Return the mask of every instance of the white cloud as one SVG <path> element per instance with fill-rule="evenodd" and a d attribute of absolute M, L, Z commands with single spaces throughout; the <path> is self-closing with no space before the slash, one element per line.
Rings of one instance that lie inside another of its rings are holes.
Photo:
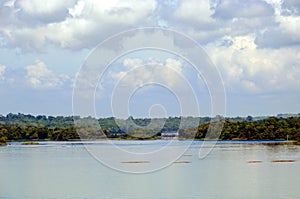
<path fill-rule="evenodd" d="M 257 37 L 256 42 L 260 47 L 278 48 L 288 46 L 300 45 L 300 34 L 299 36 L 300 28 L 300 16 L 277 16 L 277 21 L 279 25 L 275 27 L 272 27 L 263 32 L 262 34 Z"/>
<path fill-rule="evenodd" d="M 68 13 L 69 11 L 69 14 L 73 17 L 80 17 L 82 14 L 84 10 L 85 6 L 85 2 L 83 1 L 78 1 L 76 5 L 72 8 L 69 8 Z"/>
<path fill-rule="evenodd" d="M 98 42 L 115 33 L 134 27 L 152 25 L 156 25 L 156 20 L 165 21 L 168 26 L 176 30 L 183 32 L 204 45 L 215 63 L 221 68 L 226 77 L 227 82 L 233 90 L 245 88 L 250 91 L 261 92 L 269 87 L 268 90 L 293 89 L 298 89 L 299 82 L 295 75 L 299 73 L 299 66 L 300 20 L 298 13 L 299 3 L 295 0 L 253 0 L 209 1 L 185 0 L 169 3 L 170 10 L 158 10 L 165 2 L 160 3 L 154 0 L 141 1 L 137 0 L 130 1 L 126 0 L 99 1 L 91 0 L 66 1 L 12 0 L 2 2 L 0 13 L 0 37 L 6 36 L 4 45 L 30 50 L 43 50 L 47 44 L 55 44 L 60 47 L 74 49 L 95 46 Z M 45 76 L 52 77 L 56 76 L 41 61 L 32 66 L 40 66 L 35 69 L 31 67 L 25 67 L 33 73 L 28 75 L 30 85 L 43 85 L 50 88 L 60 84 L 60 78 L 56 77 L 51 84 Z M 145 64 L 142 59 L 126 59 L 123 64 L 127 69 Z M 166 67 L 171 66 L 175 71 L 182 72 L 182 65 L 171 59 L 159 64 Z M 125 70 L 118 73 L 113 71 L 110 75 L 114 78 L 119 78 L 127 74 Z M 136 40 L 132 40 L 132 46 L 141 45 L 143 40 L 148 38 L 137 37 Z M 159 35 L 152 41 L 169 43 L 158 39 L 165 38 Z M 143 76 L 150 75 L 148 70 Z M 37 73 L 43 73 L 40 77 Z M 137 74 L 131 78 L 137 78 Z M 157 76 L 162 76 L 163 72 Z"/>
<path fill-rule="evenodd" d="M 4 75 L 6 70 L 6 66 L 4 65 L 0 65 L 0 81 L 1 81 L 5 79 Z"/>
<path fill-rule="evenodd" d="M 300 15 L 300 1 L 298 0 L 284 0 L 282 5 L 282 9 L 284 14 L 293 15 Z"/>
<path fill-rule="evenodd" d="M 161 89 L 165 90 L 169 94 L 171 93 L 177 99 L 180 104 L 180 110 L 182 115 L 196 115 L 198 110 L 196 100 L 196 96 L 194 92 L 194 88 L 191 84 L 190 79 L 186 78 L 184 67 L 180 60 L 168 58 L 163 61 L 155 63 L 154 60 L 145 61 L 139 66 L 133 64 L 133 67 L 128 70 L 124 70 L 114 73 L 109 73 L 110 77 L 115 78 L 114 81 L 113 89 L 109 88 L 108 89 L 111 93 L 111 102 L 114 113 L 117 117 L 128 117 L 127 103 L 134 96 L 136 92 L 146 94 L 153 99 L 160 99 L 162 103 L 171 103 L 164 100 L 168 99 L 165 94 Z M 141 63 L 142 60 L 138 58 L 134 58 L 131 60 L 127 58 L 126 63 Z"/>
<path fill-rule="evenodd" d="M 3 45 L 7 47 L 18 47 L 24 50 L 35 50 L 42 51 L 46 48 L 47 44 L 55 44 L 63 48 L 67 48 L 76 49 L 93 47 L 108 37 L 121 31 L 143 26 L 156 26 L 162 23 L 166 26 L 179 31 L 184 31 L 187 35 L 191 36 L 202 44 L 206 44 L 212 42 L 225 36 L 244 36 L 251 33 L 257 35 L 255 42 L 261 48 L 267 47 L 278 48 L 284 46 L 299 44 L 299 18 L 297 14 L 299 5 L 298 1 L 294 0 L 253 0 L 249 1 L 241 0 L 220 1 L 214 0 L 182 0 L 177 2 L 158 2 L 154 0 L 147 0 L 143 1 L 137 0 L 115 0 L 107 1 L 103 0 L 99 1 L 93 0 L 65 0 L 67 1 L 53 0 L 42 1 L 36 0 L 24 0 L 8 1 L 3 2 L 0 8 L 0 37 L 4 38 Z M 286 10 L 290 10 L 293 14 L 285 15 Z"/>
<path fill-rule="evenodd" d="M 271 4 L 272 4 L 275 10 L 274 19 L 275 24 L 265 24 L 265 28 L 261 28 L 257 35 L 257 37 L 255 41 L 259 48 L 279 48 L 299 45 L 300 43 L 299 31 L 300 31 L 298 23 L 300 23 L 299 8 L 298 10 L 300 4 L 299 1 L 289 0 L 282 1 L 278 0 L 266 0 Z"/>
<path fill-rule="evenodd" d="M 169 26 L 182 31 L 186 34 L 191 36 L 202 44 L 204 45 L 226 36 L 242 36 L 247 35 L 250 33 L 256 34 L 264 31 L 269 27 L 276 26 L 275 17 L 275 10 L 273 5 L 263 0 L 239 1 L 241 0 L 219 1 L 213 1 L 205 0 L 201 1 L 193 0 L 192 1 L 186 0 L 182 0 L 172 14 L 167 18 Z"/>
<path fill-rule="evenodd" d="M 170 58 L 167 58 L 165 62 L 165 66 L 171 68 L 177 72 L 179 73 L 183 73 L 183 67 L 182 63 L 178 60 Z"/>
<path fill-rule="evenodd" d="M 5 2 L 4 1 L 3 6 L 9 7 L 13 7 L 15 2 L 15 0 L 10 0 Z"/>
<path fill-rule="evenodd" d="M 241 37 L 235 37 L 231 38 L 225 37 L 221 41 L 208 45 L 206 48 L 213 61 L 220 69 L 227 87 L 228 91 L 244 93 L 253 93 L 276 92 L 291 90 L 298 91 L 300 90 L 300 82 L 298 78 L 300 75 L 300 57 L 299 48 L 263 49 L 258 49 L 254 42 L 254 36 L 252 35 Z M 230 45 L 220 45 L 225 41 L 231 40 Z"/>
<path fill-rule="evenodd" d="M 126 58 L 125 60 L 124 58 L 123 65 L 129 68 L 137 67 L 143 65 L 143 60 L 138 58 Z"/>
<path fill-rule="evenodd" d="M 214 26 L 215 22 L 213 18 L 211 17 L 214 13 L 215 12 L 211 9 L 210 2 L 208 1 L 188 0 L 184 0 L 180 1 L 180 4 L 175 11 L 174 14 L 175 19 L 182 21 L 185 23 L 188 23 L 192 25 L 199 26 L 196 28 L 201 29 L 209 29 Z"/>
<path fill-rule="evenodd" d="M 109 75 L 114 81 L 114 83 L 120 81 L 119 83 L 123 84 L 125 86 L 136 88 L 142 85 L 147 82 L 156 82 L 167 86 L 171 88 L 184 86 L 185 82 L 183 71 L 183 66 L 181 61 L 171 58 L 167 58 L 164 63 L 162 62 L 156 62 L 152 60 L 145 61 L 139 58 L 125 58 L 122 65 L 127 66 L 125 70 L 114 72 L 110 71 Z"/>
<path fill-rule="evenodd" d="M 230 28 L 224 26 L 224 23 L 218 20 L 213 17 L 215 11 L 213 6 L 209 0 L 204 0 L 200 1 L 196 0 L 180 0 L 176 8 L 174 8 L 172 12 L 168 11 L 168 12 L 164 11 L 169 9 L 166 7 L 160 11 L 159 15 L 163 15 L 162 21 L 167 21 L 163 24 L 166 24 L 173 29 L 181 31 L 187 35 L 198 41 L 202 44 L 206 44 L 223 35 L 231 31 Z M 166 16 L 165 12 L 168 13 Z"/>
<path fill-rule="evenodd" d="M 52 43 L 56 44 L 64 48 L 80 48 L 93 47 L 101 41 L 114 34 L 126 29 L 139 26 L 139 24 L 146 24 L 156 7 L 156 0 L 151 0 L 141 1 L 137 0 L 131 1 L 123 1 L 119 0 L 109 1 L 84 0 L 74 1 L 41 1 L 37 0 L 31 1 L 16 1 L 12 7 L 5 6 L 6 16 L 11 16 L 3 21 L 0 29 L 0 33 L 7 38 L 8 46 L 15 47 L 20 47 L 26 50 L 41 50 L 45 48 L 45 44 Z"/>
<path fill-rule="evenodd" d="M 36 0 L 16 0 L 14 4 L 15 9 L 19 10 L 18 11 L 17 15 L 18 15 L 19 20 L 25 21 L 28 23 L 43 22 L 48 23 L 60 21 L 64 20 L 67 17 L 68 13 L 68 7 L 74 6 L 74 5 L 76 1 L 72 0 L 63 0 L 65 1 L 57 0 L 42 0 L 44 1 Z"/>
<path fill-rule="evenodd" d="M 250 18 L 263 17 L 270 16 L 274 14 L 274 10 L 272 6 L 264 1 L 260 0 L 251 0 L 247 1 L 243 0 L 231 0 L 227 1 L 221 1 L 216 5 L 215 10 L 216 10 L 214 16 L 223 20 L 225 19 L 244 18 Z"/>
<path fill-rule="evenodd" d="M 261 88 L 258 87 L 253 81 L 249 80 L 242 80 L 241 82 L 244 88 L 247 89 L 248 93 L 249 91 L 253 93 L 258 93 L 262 91 Z"/>
<path fill-rule="evenodd" d="M 35 64 L 26 66 L 25 68 L 27 73 L 26 74 L 26 80 L 29 86 L 35 89 L 53 89 L 61 87 L 65 81 L 71 79 L 66 75 L 56 75 L 50 70 L 47 67 L 42 61 L 38 60 L 37 60 Z"/>
<path fill-rule="evenodd" d="M 180 73 L 182 72 L 183 68 L 183 67 L 182 63 L 178 60 L 171 58 L 167 58 L 165 61 L 165 63 L 162 63 L 156 60 L 150 58 L 148 61 L 144 62 L 142 59 L 138 58 L 127 58 L 123 60 L 123 65 L 126 66 L 127 69 L 131 69 L 132 70 L 134 68 L 145 65 L 153 65 L 157 64 L 163 66 L 163 67 L 167 67 Z"/>

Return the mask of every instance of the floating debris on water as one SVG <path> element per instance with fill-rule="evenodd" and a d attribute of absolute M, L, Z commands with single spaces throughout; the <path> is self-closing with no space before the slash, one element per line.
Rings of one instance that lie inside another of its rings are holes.
<path fill-rule="evenodd" d="M 262 163 L 262 161 L 258 160 L 250 160 L 252 161 L 248 161 L 248 163 Z"/>
<path fill-rule="evenodd" d="M 174 162 L 174 164 L 187 164 L 192 162 L 184 161 L 177 161 L 179 162 Z"/>
<path fill-rule="evenodd" d="M 277 163 L 281 162 L 285 163 L 286 162 L 296 162 L 296 160 L 272 160 L 271 162 Z"/>
<path fill-rule="evenodd" d="M 123 164 L 140 164 L 151 163 L 148 161 L 128 161 L 124 162 L 120 162 Z"/>

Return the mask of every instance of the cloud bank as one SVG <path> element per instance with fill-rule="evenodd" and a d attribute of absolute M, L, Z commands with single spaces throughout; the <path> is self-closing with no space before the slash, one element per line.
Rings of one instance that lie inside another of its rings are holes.
<path fill-rule="evenodd" d="M 0 5 L 0 54 L 2 60 L 8 59 L 5 54 L 10 54 L 10 58 L 16 52 L 25 56 L 30 53 L 35 59 L 21 67 L 15 67 L 0 61 L 0 84 L 5 85 L 17 84 L 32 90 L 48 90 L 70 88 L 75 77 L 67 73 L 57 72 L 53 63 L 45 63 L 41 57 L 49 52 L 49 48 L 56 48 L 67 52 L 75 52 L 85 49 L 91 50 L 100 42 L 115 34 L 132 28 L 153 27 L 161 27 L 181 32 L 192 38 L 204 48 L 213 62 L 219 69 L 225 83 L 225 87 L 228 93 L 236 93 L 248 95 L 264 95 L 268 93 L 275 94 L 275 97 L 280 97 L 282 92 L 291 93 L 297 97 L 300 90 L 300 29 L 300 4 L 298 0 L 174 0 L 144 0 L 113 0 L 109 1 L 83 0 L 43 0 L 1 0 Z M 125 60 L 121 66 L 130 67 L 134 64 L 142 64 L 142 60 L 138 58 Z M 111 73 L 113 79 L 122 75 L 122 67 Z M 170 64 L 174 68 L 180 68 L 177 62 L 170 60 L 162 65 Z M 180 73 L 185 72 L 181 67 Z"/>

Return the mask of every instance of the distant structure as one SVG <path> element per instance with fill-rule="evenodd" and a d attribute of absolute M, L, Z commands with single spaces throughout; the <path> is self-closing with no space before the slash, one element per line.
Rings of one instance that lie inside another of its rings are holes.
<path fill-rule="evenodd" d="M 179 135 L 178 131 L 174 131 L 170 132 L 162 132 L 161 134 L 161 138 L 164 139 L 178 139 Z"/>
<path fill-rule="evenodd" d="M 300 115 L 300 113 L 296 114 L 286 113 L 280 113 L 279 115 L 278 113 L 276 117 L 279 118 L 284 118 L 295 117 L 299 117 Z"/>

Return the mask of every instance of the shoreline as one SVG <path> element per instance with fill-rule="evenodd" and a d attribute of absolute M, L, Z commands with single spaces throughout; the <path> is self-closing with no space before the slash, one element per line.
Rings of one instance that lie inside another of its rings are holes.
<path fill-rule="evenodd" d="M 147 140 L 129 139 L 95 139 L 93 140 L 75 140 L 61 141 L 41 140 L 29 140 L 11 141 L 7 141 L 4 145 L 0 145 L 0 147 L 6 147 L 4 146 L 14 145 L 14 143 L 17 143 L 24 146 L 37 145 L 37 146 L 42 145 L 47 145 L 47 143 L 62 143 L 78 145 L 91 144 L 97 144 L 94 142 L 101 141 L 133 141 L 133 142 L 137 141 L 141 142 L 154 141 L 188 141 L 205 142 L 203 141 L 210 142 L 214 142 L 226 144 L 226 143 L 231 144 L 252 144 L 272 146 L 283 145 L 300 145 L 300 142 L 296 141 L 272 140 L 210 140 L 205 140 L 193 139 L 195 140 L 189 139 L 151 139 Z M 90 143 L 87 142 L 92 142 Z"/>

